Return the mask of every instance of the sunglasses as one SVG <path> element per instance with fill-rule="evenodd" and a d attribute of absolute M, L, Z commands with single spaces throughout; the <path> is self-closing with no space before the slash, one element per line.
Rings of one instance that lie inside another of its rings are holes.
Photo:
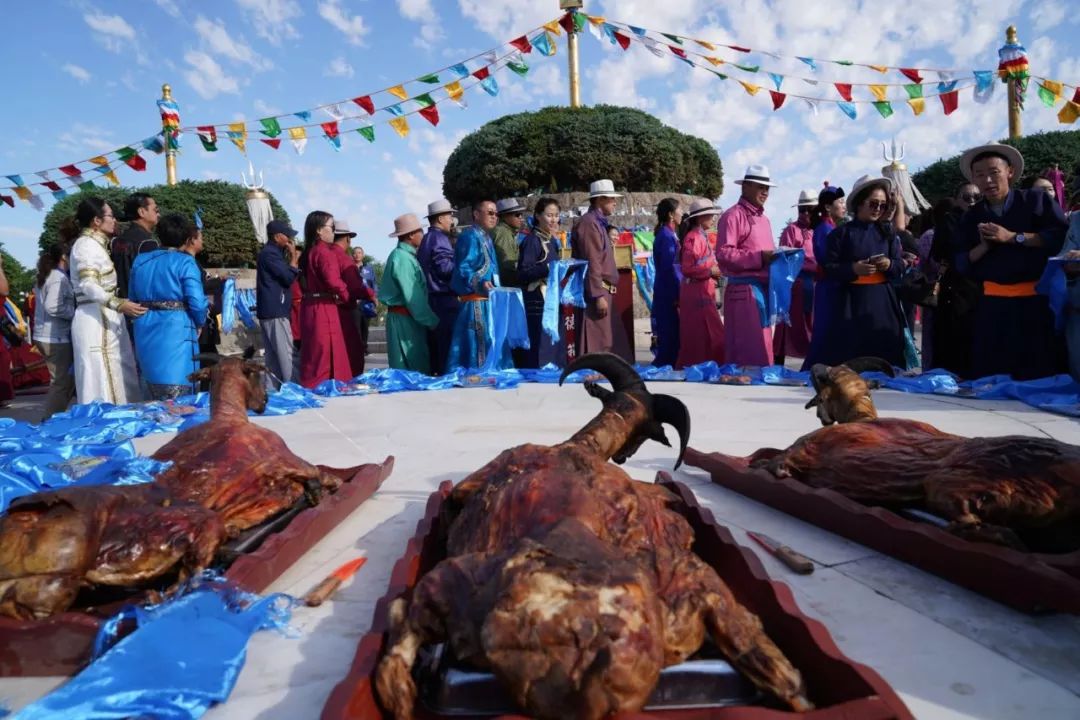
<path fill-rule="evenodd" d="M 961 199 L 966 202 L 972 203 L 977 202 L 981 199 L 981 194 L 976 193 L 974 194 L 966 193 L 961 195 Z"/>
<path fill-rule="evenodd" d="M 490 217 L 493 216 L 497 216 L 497 212 L 495 211 L 487 211 L 483 213 L 483 214 Z"/>
<path fill-rule="evenodd" d="M 885 201 L 868 201 L 867 204 L 868 209 L 872 211 L 876 211 L 883 210 L 887 207 L 888 203 Z"/>

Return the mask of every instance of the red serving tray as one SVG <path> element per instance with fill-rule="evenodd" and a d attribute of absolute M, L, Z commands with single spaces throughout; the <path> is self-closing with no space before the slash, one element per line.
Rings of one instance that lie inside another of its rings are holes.
<path fill-rule="evenodd" d="M 372 496 L 392 471 L 395 459 L 391 456 L 381 463 L 360 465 L 354 468 L 340 469 L 318 466 L 323 470 L 339 476 L 345 481 L 338 491 L 315 506 L 299 513 L 283 530 L 270 536 L 254 551 L 235 560 L 224 575 L 226 579 L 251 592 L 260 593 L 366 500 Z M 0 618 L 0 677 L 72 675 L 86 665 L 90 659 L 94 640 L 104 620 L 99 616 L 83 612 L 65 612 L 43 620 L 29 621 Z"/>
<path fill-rule="evenodd" d="M 714 453 L 708 454 L 689 448 L 684 457 L 688 464 L 709 472 L 713 482 L 781 511 L 905 562 L 1009 606 L 1028 613 L 1053 611 L 1080 614 L 1080 551 L 1064 554 L 1027 553 L 997 545 L 967 541 L 929 524 L 910 520 L 883 508 L 862 505 L 833 490 L 813 488 L 792 478 L 777 478 L 762 469 L 749 469 L 747 458 Z"/>
<path fill-rule="evenodd" d="M 863 720 L 908 719 L 914 717 L 891 687 L 871 668 L 854 662 L 840 652 L 825 626 L 801 613 L 788 586 L 771 580 L 754 553 L 738 545 L 729 530 L 717 524 L 711 512 L 699 506 L 691 490 L 661 471 L 656 480 L 682 498 L 681 511 L 695 530 L 694 552 L 718 571 L 738 600 L 760 617 L 769 635 L 804 676 L 811 699 L 819 709 L 805 714 L 753 706 L 690 710 L 628 713 L 617 716 L 621 719 L 663 720 L 795 720 Z M 345 678 L 334 688 L 322 712 L 322 720 L 380 720 L 386 717 L 374 694 L 375 670 L 384 647 L 389 602 L 411 592 L 420 577 L 444 557 L 439 512 L 453 485 L 446 480 L 428 500 L 426 512 L 392 572 L 387 592 L 377 603 L 370 631 L 361 640 L 352 664 Z M 418 702 L 416 719 L 427 720 L 442 717 L 426 710 Z M 521 716 L 503 716 L 507 720 Z"/>

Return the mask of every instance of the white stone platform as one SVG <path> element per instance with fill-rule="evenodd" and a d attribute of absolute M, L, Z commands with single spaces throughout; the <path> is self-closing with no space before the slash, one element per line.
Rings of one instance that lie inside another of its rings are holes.
<path fill-rule="evenodd" d="M 312 462 L 344 467 L 396 455 L 396 469 L 380 491 L 279 579 L 270 590 L 302 595 L 344 561 L 366 552 L 368 564 L 322 608 L 297 608 L 292 624 L 301 634 L 292 640 L 267 631 L 256 635 L 249 646 L 247 663 L 230 700 L 205 716 L 211 720 L 317 718 L 330 691 L 349 668 L 358 640 L 369 627 L 375 601 L 384 593 L 392 566 L 413 533 L 428 496 L 443 479 L 458 480 L 506 448 L 523 442 L 552 443 L 565 439 L 598 411 L 600 405 L 579 386 L 525 385 L 516 390 L 474 389 L 330 399 L 323 409 L 257 421 L 281 433 L 293 450 Z M 674 472 L 763 562 L 773 577 L 788 584 L 805 613 L 824 622 L 845 654 L 876 669 L 895 688 L 918 718 L 1080 718 L 1080 618 L 1064 616 L 1030 617 L 712 484 L 704 473 L 693 469 Z M 801 408 L 810 395 L 806 388 L 713 386 L 678 383 L 651 383 L 651 390 L 679 396 L 691 410 L 693 447 L 745 455 L 762 446 L 783 446 L 816 427 L 816 417 Z M 874 397 L 882 415 L 925 420 L 948 432 L 970 435 L 1030 434 L 1080 443 L 1080 422 L 1039 412 L 1018 403 L 953 399 L 879 391 Z M 745 530 L 764 531 L 812 558 L 818 567 L 811 576 L 796 576 L 745 537 Z M 17 709 L 58 684 L 57 679 L 0 679 L 0 704 Z M 625 467 L 637 479 L 652 480 L 657 470 L 672 468 L 673 451 L 649 442 Z M 135 441 L 140 452 L 151 453 L 171 436 L 155 435 Z"/>

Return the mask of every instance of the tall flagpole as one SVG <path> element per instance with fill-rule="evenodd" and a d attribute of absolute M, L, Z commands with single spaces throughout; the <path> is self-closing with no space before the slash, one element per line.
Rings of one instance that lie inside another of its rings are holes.
<path fill-rule="evenodd" d="M 572 30 L 568 33 L 568 50 L 570 106 L 576 108 L 581 106 L 580 97 L 580 81 L 579 68 L 578 39 L 576 31 Z M 583 6 L 583 0 L 560 0 L 560 9 L 565 11 L 580 10 Z"/>
<path fill-rule="evenodd" d="M 1021 106 L 1019 101 L 1017 84 L 1019 80 L 1015 78 L 1010 78 L 1007 83 L 1009 137 L 1014 140 L 1020 138 L 1022 134 L 1022 123 Z M 1015 26 L 1009 25 L 1006 32 L 1006 40 L 1008 44 L 1018 44 L 1017 30 Z"/>
<path fill-rule="evenodd" d="M 177 177 L 175 140 L 170 140 L 171 129 L 166 127 L 163 122 L 162 140 L 165 144 L 166 166 L 166 182 L 169 186 L 177 184 Z M 169 101 L 173 100 L 170 84 L 163 84 L 162 89 L 162 101 Z"/>

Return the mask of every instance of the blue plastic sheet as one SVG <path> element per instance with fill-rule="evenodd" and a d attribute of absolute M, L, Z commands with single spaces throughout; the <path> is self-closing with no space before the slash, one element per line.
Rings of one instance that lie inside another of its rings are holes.
<path fill-rule="evenodd" d="M 779 251 L 769 267 L 768 304 L 769 324 L 774 325 L 782 322 L 790 326 L 791 295 L 794 283 L 799 276 L 804 261 L 805 253 L 801 248 L 793 251 Z"/>
<path fill-rule="evenodd" d="M 136 619 L 138 628 L 64 685 L 16 714 L 16 720 L 42 720 L 56 718 L 87 720 L 119 720 L 123 718 L 154 718 L 158 720 L 193 720 L 200 717 L 214 704 L 228 699 L 245 661 L 247 643 L 256 630 L 285 627 L 293 602 L 288 596 L 274 595 L 262 598 L 219 585 L 203 586 L 163 605 L 126 611 Z M 106 630 L 117 627 L 118 623 L 106 623 Z"/>
<path fill-rule="evenodd" d="M 529 348 L 530 344 L 522 293 L 519 288 L 499 288 L 491 290 L 487 304 L 489 343 L 487 358 L 481 371 L 494 371 L 503 355 L 503 348 L 507 346 L 511 348 Z"/>

